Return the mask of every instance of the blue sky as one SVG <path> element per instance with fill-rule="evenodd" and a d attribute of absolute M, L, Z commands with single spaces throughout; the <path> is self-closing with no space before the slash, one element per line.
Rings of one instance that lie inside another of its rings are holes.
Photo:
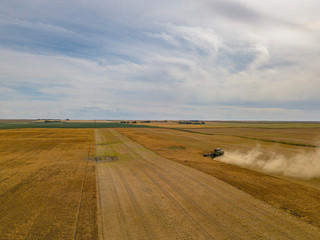
<path fill-rule="evenodd" d="M 320 4 L 319 0 L 299 0 L 265 1 L 243 0 L 156 1 L 134 0 L 130 1 L 82 0 L 49 1 L 31 0 L 2 0 L 0 11 L 0 118 L 59 118 L 82 119 L 192 119 L 217 120 L 320 120 L 320 44 L 320 16 L 318 12 Z"/>

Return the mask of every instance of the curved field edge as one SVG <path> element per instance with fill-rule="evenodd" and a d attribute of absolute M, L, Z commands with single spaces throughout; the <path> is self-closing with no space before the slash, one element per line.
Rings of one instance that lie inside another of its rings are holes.
<path fill-rule="evenodd" d="M 320 228 L 320 190 L 298 184 L 290 181 L 232 165 L 209 159 L 203 158 L 197 147 L 200 144 L 188 138 L 188 145 L 184 145 L 183 138 L 167 138 L 153 130 L 141 129 L 116 129 L 121 133 L 149 149 L 166 158 L 180 163 L 207 173 L 234 186 L 271 205 L 277 208 L 285 211 L 300 219 L 316 226 Z M 181 150 L 171 150 L 172 146 L 178 146 L 185 149 Z M 167 131 L 177 132 L 169 129 Z"/>
<path fill-rule="evenodd" d="M 0 210 L 1 214 L 0 223 L 0 239 L 97 239 L 98 232 L 97 225 L 96 184 L 96 165 L 88 160 L 88 156 L 94 154 L 94 134 L 93 129 L 19 129 L 15 130 L 0 130 Z"/>

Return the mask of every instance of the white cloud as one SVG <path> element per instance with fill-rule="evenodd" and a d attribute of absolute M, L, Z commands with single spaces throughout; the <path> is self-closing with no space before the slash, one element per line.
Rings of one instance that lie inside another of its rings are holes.
<path fill-rule="evenodd" d="M 64 1 L 40 3 L 33 1 L 21 5 L 21 9 L 7 2 L 0 13 L 0 23 L 6 28 L 0 38 L 0 93 L 2 97 L 0 117 L 41 117 L 59 115 L 90 116 L 90 109 L 100 117 L 117 116 L 161 118 L 243 119 L 292 120 L 317 120 L 320 116 L 318 108 L 320 85 L 318 61 L 320 54 L 318 44 L 320 28 L 318 15 L 314 9 L 319 5 L 318 1 L 310 0 L 309 4 L 299 0 L 258 2 L 253 0 L 233 1 L 172 1 L 151 2 L 139 1 L 96 1 L 88 3 L 84 1 Z M 74 6 L 72 11 L 65 6 L 70 4 Z M 34 35 L 28 32 L 30 29 L 38 32 Z M 28 35 L 28 41 L 24 41 L 24 35 Z"/>
<path fill-rule="evenodd" d="M 0 24 L 14 26 L 20 27 L 22 28 L 26 28 L 30 30 L 47 31 L 53 32 L 59 34 L 65 34 L 74 36 L 78 36 L 76 33 L 63 27 L 44 23 L 39 21 L 35 22 L 30 21 L 22 20 L 18 18 L 2 17 L 0 15 Z"/>
<path fill-rule="evenodd" d="M 167 23 L 165 27 L 172 34 L 177 38 L 183 39 L 189 43 L 193 44 L 193 45 L 203 49 L 216 52 L 219 48 L 221 44 L 221 43 L 218 36 L 214 33 L 213 29 L 197 27 L 183 26 L 178 26 L 171 23 Z"/>
<path fill-rule="evenodd" d="M 161 39 L 169 43 L 170 44 L 175 45 L 175 46 L 179 45 L 179 42 L 172 36 L 167 33 L 163 32 L 159 33 L 146 33 L 146 36 L 149 37 L 159 39 Z"/>

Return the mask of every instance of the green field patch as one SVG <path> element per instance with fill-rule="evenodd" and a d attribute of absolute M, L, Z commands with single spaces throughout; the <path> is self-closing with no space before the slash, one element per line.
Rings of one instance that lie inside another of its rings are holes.
<path fill-rule="evenodd" d="M 98 122 L 100 123 L 90 122 L 35 122 L 17 123 L 4 122 L 0 123 L 0 129 L 9 129 L 30 128 L 149 128 L 152 126 L 139 125 L 124 123 L 104 123 Z"/>

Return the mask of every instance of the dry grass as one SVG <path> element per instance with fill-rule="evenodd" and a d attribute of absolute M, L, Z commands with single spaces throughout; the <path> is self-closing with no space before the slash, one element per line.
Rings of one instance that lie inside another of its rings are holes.
<path fill-rule="evenodd" d="M 94 137 L 92 129 L 22 129 L 18 130 L 0 130 L 0 211 L 1 215 L 0 222 L 0 239 L 74 239 L 97 239 L 95 164 L 87 161 L 88 153 L 94 153 Z"/>
<path fill-rule="evenodd" d="M 244 191 L 273 206 L 286 211 L 299 218 L 316 226 L 320 227 L 320 189 L 314 188 L 293 182 L 286 179 L 282 179 L 255 171 L 243 168 L 202 157 L 202 154 L 209 151 L 215 146 L 219 146 L 228 151 L 238 150 L 241 151 L 246 151 L 257 146 L 257 142 L 251 139 L 241 139 L 231 136 L 206 135 L 166 129 L 116 129 L 121 133 L 127 136 L 162 156 L 191 167 L 198 169 L 222 180 Z M 287 145 L 279 145 L 274 143 L 266 142 L 262 142 L 260 147 L 267 152 L 276 149 L 283 154 L 293 154 L 300 151 L 298 147 Z"/>
<path fill-rule="evenodd" d="M 35 120 L 23 119 L 0 119 L 0 124 L 5 123 L 9 124 L 12 123 L 30 123 L 34 121 Z"/>
<path fill-rule="evenodd" d="M 271 140 L 282 142 L 287 142 L 299 144 L 320 145 L 320 128 L 303 128 L 281 129 L 270 129 L 258 128 L 254 129 L 250 128 L 213 128 L 209 129 L 190 129 L 188 130 L 204 133 L 223 135 L 228 135 L 243 136 L 253 138 Z"/>

